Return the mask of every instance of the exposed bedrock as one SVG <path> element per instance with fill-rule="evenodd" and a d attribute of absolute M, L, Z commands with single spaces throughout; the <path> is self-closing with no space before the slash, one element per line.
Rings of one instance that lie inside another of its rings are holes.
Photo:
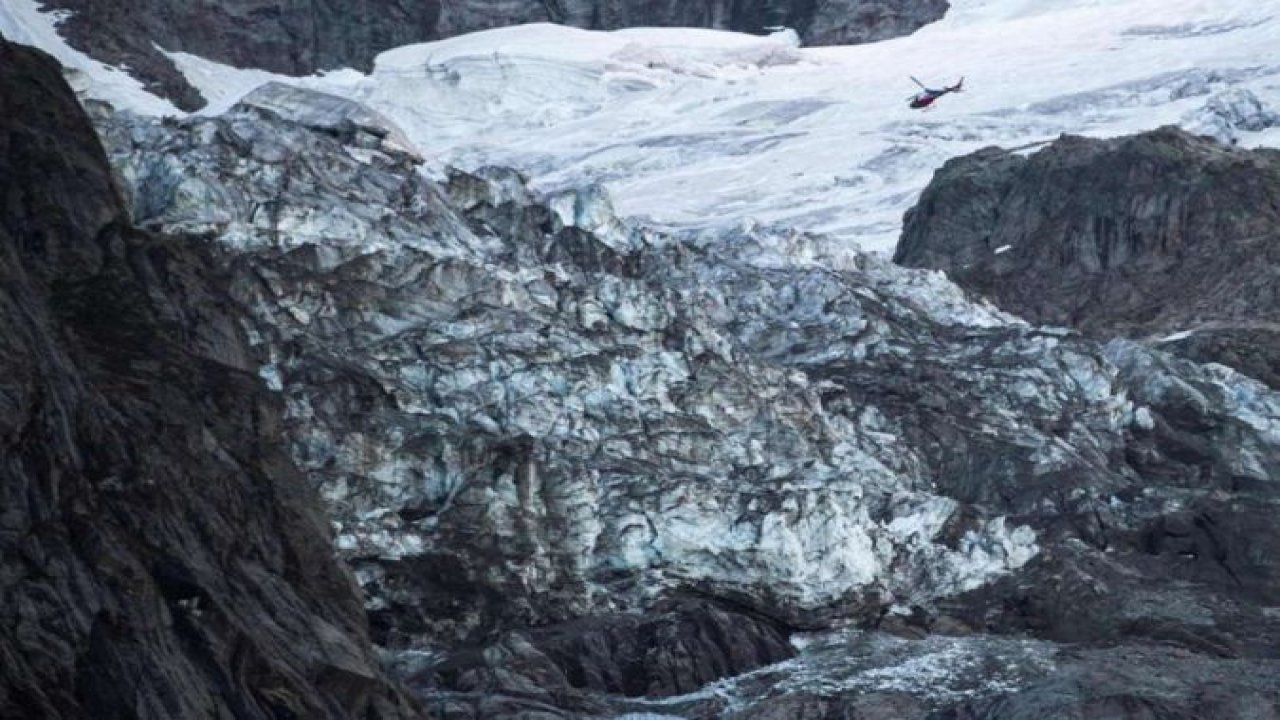
<path fill-rule="evenodd" d="M 449 710 L 447 717 L 486 717 L 486 704 L 498 699 L 527 711 L 538 706 L 556 709 L 556 716 L 606 715 L 627 697 L 665 698 L 695 693 L 711 682 L 791 658 L 795 654 L 783 630 L 770 621 L 723 608 L 711 602 L 684 600 L 640 614 L 600 615 L 532 630 L 510 631 L 488 646 L 464 649 L 426 671 L 408 675 L 407 683 Z"/>
<path fill-rule="evenodd" d="M 340 549 L 363 583 L 378 642 L 436 654 L 401 666 L 452 717 L 592 713 L 639 689 L 616 678 L 640 672 L 645 693 L 673 692 L 780 657 L 774 635 L 853 622 L 905 633 L 1029 633 L 1067 642 L 1165 643 L 1165 650 L 1262 670 L 1275 644 L 1279 528 L 1266 520 L 1280 466 L 1280 396 L 1264 385 L 1220 366 L 1200 366 L 1134 342 L 1098 343 L 1066 330 L 1037 328 L 971 298 L 937 272 L 907 270 L 871 256 L 804 262 L 817 243 L 806 235 L 753 227 L 676 237 L 621 222 L 597 188 L 535 197 L 515 172 L 493 168 L 428 182 L 388 127 L 333 133 L 317 107 L 350 111 L 329 98 L 280 102 L 261 96 L 222 117 L 159 121 L 100 111 L 99 126 L 144 227 L 206 236 L 265 360 L 258 373 L 285 397 L 290 451 L 328 502 Z M 856 706 L 908 718 L 958 706 L 954 694 L 931 698 L 889 689 L 881 702 Z M 840 691 L 816 687 L 813 707 L 852 712 Z M 986 684 L 971 700 L 1008 695 L 1011 686 Z M 735 640 L 717 634 L 727 621 L 754 629 Z M 763 708 L 810 702 L 765 694 Z"/>
<path fill-rule="evenodd" d="M 222 278 L 213 274 L 209 244 L 135 231 L 98 139 L 52 57 L 0 40 L 0 378 L 0 716 L 7 718 L 397 718 L 412 714 L 375 661 L 356 584 L 335 560 L 326 522 L 317 498 L 281 445 L 281 402 L 263 389 L 256 375 L 260 352 L 249 345 Z"/>
<path fill-rule="evenodd" d="M 905 266 L 943 269 L 957 282 L 1032 322 L 1071 326 L 1101 338 L 1121 336 L 1162 342 L 1161 347 L 1199 361 L 1223 363 L 1275 387 L 1280 386 L 1280 151 L 1242 150 L 1169 127 L 1134 136 L 1102 141 L 1066 136 L 1029 158 L 992 147 L 944 164 L 907 218 L 895 260 Z"/>
<path fill-rule="evenodd" d="M 1280 710 L 1280 694 L 1273 679 L 1280 620 L 1273 610 L 1280 598 L 1280 532 L 1272 519 L 1277 500 L 1277 381 L 1280 364 L 1280 294 L 1280 152 L 1243 150 L 1168 128 L 1106 141 L 1066 137 L 1028 158 L 993 148 L 953 160 L 940 170 L 908 217 L 896 260 L 907 265 L 943 269 L 959 284 L 1034 322 L 1070 326 L 1109 342 L 1104 349 L 1131 401 L 1145 409 L 1130 431 L 1121 463 L 1142 478 L 1075 530 L 1077 541 L 1047 547 L 1018 573 L 942 604 L 940 614 L 974 629 L 1026 633 L 1072 643 L 1134 643 L 1115 657 L 1083 653 L 1048 681 L 999 702 L 977 704 L 954 717 L 1270 717 Z M 1151 513 L 1139 521 L 1132 509 L 1144 504 Z M 1097 667 L 1113 660 L 1124 668 Z"/>
<path fill-rule="evenodd" d="M 948 7 L 946 0 L 581 0 L 377 0 L 353 3 L 342 0 L 220 0 L 197 2 L 181 0 L 51 0 L 45 5 L 74 13 L 61 27 L 73 45 L 100 60 L 129 68 L 155 91 L 188 110 L 203 106 L 203 99 L 156 46 L 169 51 L 182 51 L 240 67 L 255 67 L 296 76 L 345 66 L 370 71 L 376 53 L 396 47 L 485 29 L 532 22 L 557 22 L 595 30 L 640 26 L 689 26 L 762 33 L 765 27 L 784 24 L 798 29 L 809 44 L 853 44 L 904 35 L 942 17 Z"/>

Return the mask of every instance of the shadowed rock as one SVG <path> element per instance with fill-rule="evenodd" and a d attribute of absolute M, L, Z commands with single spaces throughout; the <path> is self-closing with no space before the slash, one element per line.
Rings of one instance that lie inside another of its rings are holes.
<path fill-rule="evenodd" d="M 177 238 L 155 237 L 133 230 L 100 144 L 51 57 L 0 40 L 0 378 L 0 653 L 0 716 L 41 718 L 396 718 L 411 714 L 373 660 L 356 587 L 333 558 L 327 525 L 314 496 L 280 447 L 281 409 L 253 374 L 257 357 L 226 303 L 226 289 L 213 274 L 208 247 Z"/>
<path fill-rule="evenodd" d="M 598 698 L 602 695 L 659 698 L 693 693 L 709 683 L 792 657 L 796 651 L 787 643 L 784 629 L 771 621 L 725 609 L 713 603 L 686 601 L 642 615 L 602 615 L 542 628 L 508 633 L 497 642 L 481 647 L 456 650 L 431 670 L 408 679 L 407 683 L 426 696 L 442 692 L 457 702 L 472 703 L 481 696 L 502 695 L 512 699 L 587 712 L 605 707 Z"/>

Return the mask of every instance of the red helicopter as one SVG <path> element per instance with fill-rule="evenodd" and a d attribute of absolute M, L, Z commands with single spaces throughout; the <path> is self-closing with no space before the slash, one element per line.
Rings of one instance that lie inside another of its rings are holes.
<path fill-rule="evenodd" d="M 922 109 L 930 107 L 937 99 L 949 93 L 963 91 L 964 77 L 961 77 L 955 85 L 944 87 L 940 89 L 930 89 L 912 75 L 911 80 L 921 87 L 922 92 L 915 94 L 909 98 L 909 106 L 913 109 Z"/>

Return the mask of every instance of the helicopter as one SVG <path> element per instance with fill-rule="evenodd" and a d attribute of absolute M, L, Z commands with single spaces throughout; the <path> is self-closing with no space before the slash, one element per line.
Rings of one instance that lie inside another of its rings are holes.
<path fill-rule="evenodd" d="M 912 75 L 911 80 L 921 87 L 921 91 L 908 99 L 909 107 L 913 109 L 924 109 L 929 107 L 939 98 L 949 93 L 963 91 L 964 76 L 954 85 L 944 87 L 940 89 L 933 89 L 926 86 Z"/>

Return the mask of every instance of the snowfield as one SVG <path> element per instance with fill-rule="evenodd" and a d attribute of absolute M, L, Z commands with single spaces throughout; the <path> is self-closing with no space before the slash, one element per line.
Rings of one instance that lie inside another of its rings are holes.
<path fill-rule="evenodd" d="M 908 37 L 864 46 L 805 49 L 787 31 L 768 38 L 692 29 L 636 29 L 605 33 L 548 25 L 507 28 L 392 50 L 380 56 L 372 75 L 344 71 L 311 78 L 283 78 L 260 71 L 234 69 L 181 53 L 170 56 L 212 103 L 204 112 L 220 112 L 264 81 L 284 81 L 361 100 L 398 122 L 428 159 L 427 172 L 499 164 L 520 168 L 545 192 L 600 181 L 610 190 L 620 213 L 669 227 L 694 229 L 751 223 L 784 225 L 831 236 L 821 256 L 829 262 L 850 246 L 891 252 L 905 211 L 944 160 L 989 145 L 1032 149 L 1064 132 L 1109 137 L 1173 123 L 1247 146 L 1280 145 L 1280 2 L 1273 0 L 955 0 L 946 18 Z M 85 91 L 143 112 L 172 112 L 113 72 L 58 44 L 51 16 L 38 14 L 34 0 L 7 0 L 0 10 L 0 31 L 10 38 L 42 45 L 98 81 Z M 911 111 L 904 100 L 914 91 L 910 75 L 934 85 L 966 78 L 966 93 L 946 97 L 931 111 Z"/>

